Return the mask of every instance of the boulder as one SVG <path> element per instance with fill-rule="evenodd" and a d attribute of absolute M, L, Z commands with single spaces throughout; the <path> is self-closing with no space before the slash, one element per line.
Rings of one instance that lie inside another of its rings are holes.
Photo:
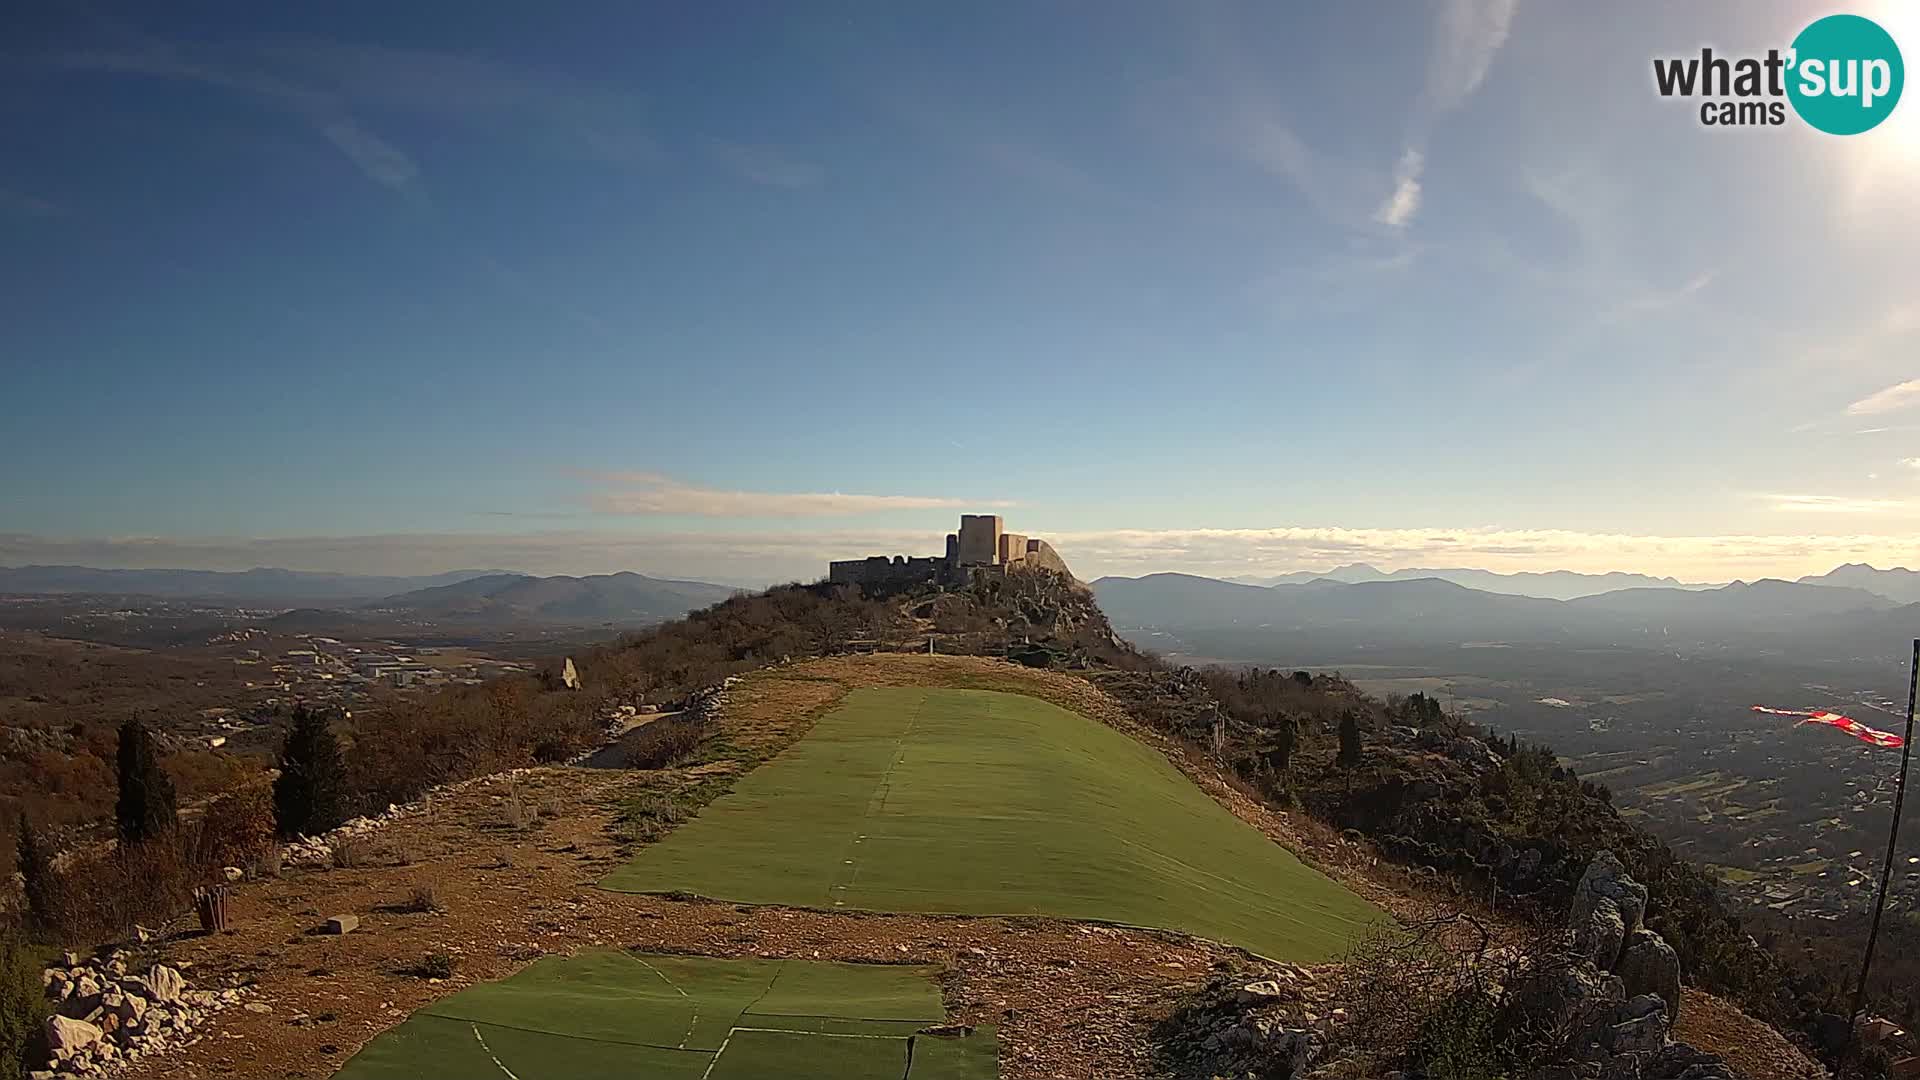
<path fill-rule="evenodd" d="M 1657 932 L 1641 929 L 1630 934 L 1613 970 L 1622 979 L 1625 993 L 1631 996 L 1655 995 L 1664 1003 L 1668 1018 L 1678 1021 L 1681 1005 L 1681 980 L 1679 959 L 1674 949 Z"/>
<path fill-rule="evenodd" d="M 359 923 L 357 916 L 350 914 L 341 914 L 330 917 L 323 927 L 325 933 L 337 935 L 343 935 L 358 929 Z"/>
<path fill-rule="evenodd" d="M 167 1003 L 177 1000 L 185 987 L 184 977 L 177 971 L 164 965 L 155 965 L 147 974 L 142 981 L 147 996 L 154 1002 Z"/>
<path fill-rule="evenodd" d="M 1651 1054 L 1660 1050 L 1666 1045 L 1669 1027 L 1667 1018 L 1663 1010 L 1655 1008 L 1648 1012 L 1613 1025 L 1602 1035 L 1602 1044 L 1614 1054 Z"/>
<path fill-rule="evenodd" d="M 1265 980 L 1244 985 L 1235 992 L 1234 999 L 1237 1005 L 1248 1007 L 1270 1004 L 1284 1000 L 1285 995 L 1276 980 Z"/>
<path fill-rule="evenodd" d="M 1644 1080 L 1677 1080 L 1684 1075 L 1694 1080 L 1702 1080 L 1706 1077 L 1731 1077 L 1731 1071 L 1718 1056 L 1683 1043 L 1671 1043 L 1647 1057 L 1643 1062 L 1642 1073 Z"/>
<path fill-rule="evenodd" d="M 65 1057 L 73 1054 L 100 1041 L 104 1032 L 98 1027 L 84 1021 L 55 1015 L 47 1018 L 44 1030 L 47 1043 L 56 1056 Z"/>

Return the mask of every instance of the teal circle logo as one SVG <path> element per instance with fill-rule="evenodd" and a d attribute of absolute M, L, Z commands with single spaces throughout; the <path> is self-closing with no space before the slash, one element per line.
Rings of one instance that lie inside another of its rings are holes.
<path fill-rule="evenodd" d="M 1802 119 L 1820 131 L 1836 135 L 1854 135 L 1870 130 L 1883 121 L 1898 103 L 1904 84 L 1904 69 L 1899 47 L 1878 23 L 1858 15 L 1840 14 L 1822 18 L 1805 27 L 1792 42 L 1787 91 L 1792 106 Z"/>

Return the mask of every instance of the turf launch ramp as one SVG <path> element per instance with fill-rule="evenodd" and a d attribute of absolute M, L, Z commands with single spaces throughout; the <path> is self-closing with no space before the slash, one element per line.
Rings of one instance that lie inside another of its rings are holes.
<path fill-rule="evenodd" d="M 992 915 L 1044 915 L 1184 931 L 1290 961 L 1315 962 L 1340 954 L 1358 933 L 1386 917 L 1378 909 L 1303 863 L 1197 789 L 1157 752 L 1111 728 L 1032 697 L 982 690 L 856 689 L 801 740 L 601 883 L 615 891 L 693 894 L 740 902 L 857 910 Z"/>
<path fill-rule="evenodd" d="M 962 1037 L 917 1034 L 921 1028 L 941 1024 L 944 1014 L 934 968 L 789 960 L 723 959 L 601 950 L 574 957 L 543 959 L 509 980 L 476 986 L 432 1004 L 367 1045 L 335 1075 L 335 1080 L 417 1080 L 424 1077 L 536 1080 L 908 1080 L 992 1080 L 997 1074 L 997 1045 L 991 1028 Z"/>

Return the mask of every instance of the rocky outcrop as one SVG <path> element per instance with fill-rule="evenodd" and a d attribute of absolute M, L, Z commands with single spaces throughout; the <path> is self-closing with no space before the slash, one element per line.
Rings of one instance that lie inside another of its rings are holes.
<path fill-rule="evenodd" d="M 1630 996 L 1651 995 L 1658 997 L 1665 1004 L 1669 1017 L 1678 1020 L 1681 1000 L 1680 962 L 1676 951 L 1657 933 L 1642 928 L 1629 936 L 1614 970 L 1623 982 L 1624 992 Z"/>
<path fill-rule="evenodd" d="M 1602 851 L 1591 861 L 1576 887 L 1569 922 L 1577 950 L 1602 970 L 1613 970 L 1628 936 L 1642 931 L 1648 893 L 1645 887 L 1632 879 L 1612 852 Z"/>
<path fill-rule="evenodd" d="M 1520 996 L 1538 1010 L 1542 1030 L 1567 1031 L 1571 1060 L 1535 1069 L 1533 1080 L 1578 1076 L 1617 1080 L 1731 1080 L 1732 1072 L 1720 1057 L 1672 1040 L 1671 1029 L 1682 1003 L 1678 956 L 1659 934 L 1643 927 L 1647 894 L 1610 852 L 1602 852 L 1588 865 L 1576 892 L 1566 927 L 1573 947 L 1565 955 L 1547 958 L 1542 971 Z"/>
<path fill-rule="evenodd" d="M 63 1077 L 101 1076 L 120 1065 L 156 1051 L 196 1041 L 196 1031 L 214 1013 L 241 1000 L 240 989 L 192 989 L 179 968 L 158 963 L 140 975 L 129 971 L 127 954 L 119 951 L 88 961 L 71 952 L 42 973 L 45 992 L 53 1013 L 45 1022 L 44 1035 L 52 1057 L 49 1067 L 31 1075 Z"/>
<path fill-rule="evenodd" d="M 1180 1077 L 1256 1076 L 1270 1080 L 1283 1080 L 1308 1074 L 1346 1018 L 1345 1010 L 1327 1007 L 1326 994 L 1310 970 L 1281 964 L 1268 978 L 1250 981 L 1225 975 L 1217 976 L 1160 1026 L 1158 1033 L 1164 1070 Z"/>

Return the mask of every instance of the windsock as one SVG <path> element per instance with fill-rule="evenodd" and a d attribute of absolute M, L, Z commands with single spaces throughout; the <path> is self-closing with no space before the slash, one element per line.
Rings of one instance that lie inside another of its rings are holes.
<path fill-rule="evenodd" d="M 1801 717 L 1799 724 L 1821 724 L 1833 727 L 1856 738 L 1881 748 L 1900 748 L 1905 744 L 1902 736 L 1870 727 L 1848 717 L 1829 711 L 1784 710 L 1755 705 L 1753 711 L 1771 715 Z"/>

